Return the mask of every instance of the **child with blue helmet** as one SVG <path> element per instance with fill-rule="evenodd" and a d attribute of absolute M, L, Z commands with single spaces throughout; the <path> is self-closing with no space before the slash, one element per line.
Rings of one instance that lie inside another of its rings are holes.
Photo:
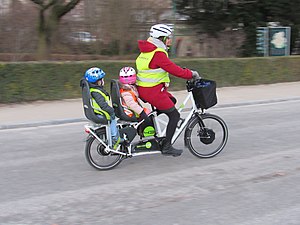
<path fill-rule="evenodd" d="M 121 140 L 120 138 L 119 131 L 118 131 L 116 119 L 113 107 L 110 106 L 110 98 L 109 94 L 104 88 L 104 79 L 105 75 L 106 75 L 104 71 L 97 67 L 92 67 L 86 71 L 84 76 L 87 81 L 89 82 L 90 90 L 92 98 L 92 105 L 94 109 L 95 114 L 101 115 L 106 117 L 107 120 L 110 121 L 110 126 L 113 145 L 113 148 L 116 149 Z"/>

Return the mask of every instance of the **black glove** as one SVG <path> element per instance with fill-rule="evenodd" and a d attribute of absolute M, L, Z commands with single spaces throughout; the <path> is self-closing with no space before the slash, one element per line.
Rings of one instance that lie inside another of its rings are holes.
<path fill-rule="evenodd" d="M 151 121 L 147 114 L 146 114 L 144 110 L 143 110 L 140 115 L 140 118 L 145 120 L 144 121 L 144 122 L 149 123 L 151 123 Z"/>

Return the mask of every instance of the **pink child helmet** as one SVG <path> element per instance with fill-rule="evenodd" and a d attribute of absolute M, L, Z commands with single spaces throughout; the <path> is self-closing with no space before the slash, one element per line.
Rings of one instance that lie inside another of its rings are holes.
<path fill-rule="evenodd" d="M 134 84 L 136 81 L 137 76 L 136 75 L 136 70 L 135 72 L 134 68 L 130 67 L 124 67 L 120 70 L 119 77 L 119 81 L 123 84 Z"/>

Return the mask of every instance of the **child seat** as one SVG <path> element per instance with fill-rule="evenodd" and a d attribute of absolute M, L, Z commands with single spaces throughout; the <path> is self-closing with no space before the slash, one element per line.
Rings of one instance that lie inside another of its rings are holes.
<path fill-rule="evenodd" d="M 96 115 L 92 106 L 92 98 L 88 81 L 84 78 L 83 77 L 80 81 L 80 85 L 82 89 L 82 99 L 83 103 L 84 113 L 87 119 L 97 124 L 108 124 L 108 122 L 105 116 L 98 114 Z"/>
<path fill-rule="evenodd" d="M 112 79 L 111 82 L 111 97 L 112 103 L 116 116 L 122 120 L 127 121 L 134 122 L 138 122 L 138 118 L 134 115 L 131 117 L 127 115 L 124 111 L 121 100 L 120 89 L 119 85 L 118 80 Z"/>

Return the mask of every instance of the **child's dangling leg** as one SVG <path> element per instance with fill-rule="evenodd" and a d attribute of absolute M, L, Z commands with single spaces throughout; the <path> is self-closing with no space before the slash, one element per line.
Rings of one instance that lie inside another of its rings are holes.
<path fill-rule="evenodd" d="M 111 119 L 110 127 L 111 131 L 112 141 L 112 145 L 113 149 L 117 149 L 118 145 L 122 142 L 122 138 L 121 140 L 120 135 L 117 127 L 117 123 L 116 119 Z"/>

